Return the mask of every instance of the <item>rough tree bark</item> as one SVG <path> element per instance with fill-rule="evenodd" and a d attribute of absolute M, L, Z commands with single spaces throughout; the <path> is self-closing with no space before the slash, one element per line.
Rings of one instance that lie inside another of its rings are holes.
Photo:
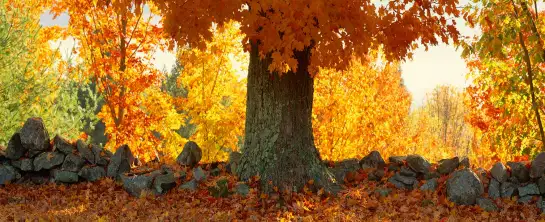
<path fill-rule="evenodd" d="M 247 91 L 247 103 L 245 133 L 245 142 L 242 151 L 242 157 L 237 172 L 242 181 L 259 174 L 261 180 L 261 192 L 270 192 L 275 186 L 282 190 L 300 191 L 309 180 L 313 180 L 315 186 L 322 188 L 326 191 L 334 193 L 338 191 L 338 185 L 323 162 L 314 144 L 311 116 L 312 112 L 314 81 L 308 72 L 310 49 L 300 52 L 296 52 L 295 56 L 298 61 L 298 69 L 296 73 L 290 71 L 281 76 L 277 73 L 271 73 L 267 70 L 271 62 L 270 57 L 260 58 L 257 45 L 253 43 L 251 47 Z"/>

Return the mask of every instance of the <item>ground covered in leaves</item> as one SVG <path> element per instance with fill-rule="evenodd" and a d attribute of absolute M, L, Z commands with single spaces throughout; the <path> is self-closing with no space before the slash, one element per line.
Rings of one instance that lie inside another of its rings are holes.
<path fill-rule="evenodd" d="M 161 196 L 146 193 L 140 198 L 131 197 L 119 184 L 109 178 L 92 183 L 88 182 L 71 185 L 48 184 L 44 185 L 20 185 L 10 184 L 0 188 L 0 213 L 2 221 L 38 220 L 71 221 L 275 221 L 279 220 L 292 221 L 486 221 L 545 221 L 545 215 L 540 214 L 535 205 L 535 200 L 526 205 L 516 203 L 516 199 L 497 200 L 500 212 L 487 212 L 476 206 L 456 206 L 445 199 L 443 183 L 436 192 L 408 191 L 396 189 L 384 181 L 374 182 L 361 177 L 346 185 L 345 189 L 335 197 L 327 196 L 318 191 L 313 193 L 308 189 L 301 193 L 263 195 L 258 192 L 256 180 L 252 182 L 250 192 L 247 196 L 232 194 L 224 198 L 211 196 L 208 188 L 213 186 L 217 180 L 227 178 L 231 189 L 236 185 L 236 178 L 224 172 L 220 176 L 210 177 L 194 191 L 183 190 L 176 188 Z"/>

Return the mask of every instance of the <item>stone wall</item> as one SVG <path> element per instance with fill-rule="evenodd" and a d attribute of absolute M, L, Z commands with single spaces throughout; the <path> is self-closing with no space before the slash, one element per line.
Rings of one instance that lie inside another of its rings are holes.
<path fill-rule="evenodd" d="M 31 118 L 26 121 L 21 130 L 12 136 L 5 151 L 0 149 L 0 185 L 11 183 L 30 183 L 37 184 L 50 183 L 75 183 L 85 181 L 94 181 L 107 177 L 120 181 L 127 192 L 138 197 L 145 191 L 160 195 L 180 184 L 179 189 L 194 190 L 210 176 L 218 176 L 222 170 L 228 173 L 235 171 L 241 154 L 236 152 L 230 153 L 229 162 L 222 167 L 216 164 L 205 171 L 198 165 L 202 155 L 200 147 L 194 142 L 187 142 L 177 159 L 177 164 L 191 169 L 191 177 L 186 179 L 186 171 L 176 167 L 165 165 L 159 168 L 146 171 L 131 172 L 131 167 L 136 161 L 127 145 L 120 146 L 114 154 L 94 144 L 87 144 L 81 140 L 71 143 L 57 135 L 51 140 L 41 118 Z M 381 188 L 376 192 L 387 196 L 392 189 L 412 190 L 417 189 L 426 192 L 439 191 L 447 195 L 448 200 L 460 205 L 478 205 L 489 212 L 500 209 L 493 200 L 497 198 L 516 198 L 519 204 L 535 203 L 544 212 L 545 204 L 542 197 L 545 193 L 545 152 L 537 155 L 534 161 L 497 163 L 489 170 L 480 168 L 472 169 L 468 159 L 455 157 L 450 159 L 444 159 L 434 164 L 419 155 L 393 156 L 386 162 L 377 151 L 373 151 L 360 160 L 350 159 L 334 163 L 325 163 L 340 184 L 359 182 L 354 175 L 365 175 L 365 180 L 378 182 Z M 223 197 L 235 193 L 246 195 L 249 190 L 248 185 L 241 181 L 229 190 L 226 179 L 218 179 L 213 187 L 208 188 L 212 196 Z"/>

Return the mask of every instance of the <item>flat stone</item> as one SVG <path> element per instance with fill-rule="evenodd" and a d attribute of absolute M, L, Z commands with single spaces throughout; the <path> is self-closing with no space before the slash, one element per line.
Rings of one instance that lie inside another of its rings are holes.
<path fill-rule="evenodd" d="M 43 169 L 49 170 L 56 166 L 58 166 L 62 164 L 64 160 L 64 154 L 57 152 L 44 152 L 40 154 L 33 160 L 34 169 L 35 171 L 39 171 Z"/>
<path fill-rule="evenodd" d="M 79 175 L 75 172 L 60 170 L 55 170 L 53 173 L 55 181 L 65 183 L 74 183 L 78 182 Z"/>
<path fill-rule="evenodd" d="M 66 156 L 64 161 L 62 165 L 62 169 L 66 171 L 77 172 L 79 172 L 84 165 L 85 162 L 82 157 L 77 154 L 71 153 Z"/>
<path fill-rule="evenodd" d="M 519 197 L 517 201 L 517 203 L 522 204 L 528 204 L 533 198 L 533 196 L 521 196 L 523 197 Z"/>
<path fill-rule="evenodd" d="M 439 161 L 437 171 L 438 172 L 441 174 L 449 174 L 455 171 L 458 167 L 460 162 L 458 157 L 453 157 L 455 158 L 448 159 L 444 159 Z"/>
<path fill-rule="evenodd" d="M 394 177 L 396 180 L 401 182 L 405 184 L 406 185 L 412 186 L 416 184 L 418 184 L 418 180 L 414 177 L 402 176 L 402 175 L 398 173 L 394 175 Z"/>
<path fill-rule="evenodd" d="M 29 157 L 34 157 L 41 153 L 49 150 L 50 146 L 50 140 L 48 132 L 41 118 L 36 117 L 34 118 L 28 118 L 20 131 L 20 137 L 22 146 L 29 151 Z"/>
<path fill-rule="evenodd" d="M 169 172 L 165 173 L 167 174 L 163 174 L 156 176 L 153 182 L 153 186 L 155 193 L 160 194 L 164 194 L 176 186 L 176 179 L 173 173 Z"/>
<path fill-rule="evenodd" d="M 27 171 L 32 171 L 34 170 L 33 163 L 33 159 L 27 158 L 22 158 L 24 159 L 16 160 L 11 161 L 11 165 L 18 169 L 22 171 L 29 172 Z"/>
<path fill-rule="evenodd" d="M 540 193 L 538 186 L 534 183 L 527 184 L 529 185 L 519 187 L 518 190 L 519 196 L 523 196 L 534 195 L 539 195 Z"/>
<path fill-rule="evenodd" d="M 499 210 L 497 206 L 492 200 L 486 198 L 482 198 L 480 197 L 478 198 L 477 198 L 476 202 L 479 207 L 484 210 L 490 212 L 494 211 L 498 211 Z"/>
<path fill-rule="evenodd" d="M 150 191 L 151 189 L 152 183 L 154 178 L 150 175 L 137 175 L 131 176 L 121 175 L 121 180 L 123 184 L 123 188 L 131 195 L 135 197 L 140 197 L 143 192 L 146 191 Z"/>
<path fill-rule="evenodd" d="M 74 153 L 77 149 L 76 150 L 76 146 L 73 145 L 68 141 L 62 137 L 58 135 L 56 135 L 53 140 L 53 150 L 56 151 L 63 153 L 66 155 L 67 155 Z"/>
<path fill-rule="evenodd" d="M 420 190 L 425 191 L 435 191 L 437 189 L 438 185 L 438 179 L 436 178 L 432 178 L 434 179 L 427 180 L 420 188 Z"/>
<path fill-rule="evenodd" d="M 80 171 L 78 175 L 88 181 L 93 182 L 91 181 L 96 181 L 102 178 L 106 175 L 106 173 L 103 167 L 97 166 L 94 167 L 84 166 Z"/>
<path fill-rule="evenodd" d="M 399 173 L 403 176 L 414 177 L 418 176 L 416 175 L 418 174 L 407 167 L 403 166 L 402 168 L 401 166 L 401 169 Z"/>
<path fill-rule="evenodd" d="M 418 173 L 423 173 L 423 174 L 428 172 L 431 165 L 426 159 L 419 155 L 408 155 L 406 159 L 408 166 L 414 171 Z"/>
<path fill-rule="evenodd" d="M 181 190 L 188 190 L 193 191 L 197 190 L 197 181 L 194 179 L 192 179 L 192 180 L 183 184 L 178 188 Z"/>
<path fill-rule="evenodd" d="M 490 171 L 492 177 L 499 181 L 501 183 L 506 182 L 509 176 L 507 170 L 504 164 L 500 162 L 496 162 L 498 163 L 494 164 Z"/>

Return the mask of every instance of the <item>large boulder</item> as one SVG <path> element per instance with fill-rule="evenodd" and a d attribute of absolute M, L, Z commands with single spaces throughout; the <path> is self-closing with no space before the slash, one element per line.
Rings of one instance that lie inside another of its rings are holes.
<path fill-rule="evenodd" d="M 202 152 L 200 148 L 196 143 L 192 141 L 188 141 L 184 146 L 183 150 L 182 151 L 177 158 L 177 163 L 183 166 L 189 166 L 193 167 L 197 165 L 201 159 L 202 157 Z"/>
<path fill-rule="evenodd" d="M 496 162 L 490 170 L 491 176 L 495 179 L 501 183 L 506 182 L 509 176 L 507 170 L 504 164 L 500 162 Z"/>
<path fill-rule="evenodd" d="M 476 199 L 484 193 L 484 189 L 483 185 L 475 173 L 469 169 L 463 169 L 461 170 L 455 171 L 447 181 L 446 183 L 447 191 L 447 197 L 450 201 L 455 203 L 459 205 L 472 205 L 476 203 Z"/>
<path fill-rule="evenodd" d="M 108 165 L 107 171 L 107 175 L 108 177 L 117 178 L 119 179 L 119 175 L 130 172 L 131 167 L 131 163 L 135 162 L 134 161 L 134 157 L 131 151 L 128 146 L 129 145 L 122 145 L 116 150 L 115 154 L 111 157 L 110 162 Z"/>
<path fill-rule="evenodd" d="M 530 177 L 533 178 L 539 178 L 543 176 L 545 172 L 545 152 L 540 152 L 531 163 L 530 173 Z"/>
<path fill-rule="evenodd" d="M 29 156 L 32 157 L 36 156 L 41 153 L 49 150 L 50 146 L 50 140 L 48 132 L 41 118 L 36 117 L 34 118 L 29 118 L 24 124 L 20 132 L 20 137 L 22 146 L 29 151 Z"/>
<path fill-rule="evenodd" d="M 90 148 L 88 144 L 86 144 L 83 140 L 79 139 L 76 143 L 77 149 L 81 157 L 90 164 L 92 165 L 96 164 L 95 157 L 95 156 Z"/>
<path fill-rule="evenodd" d="M 359 163 L 360 165 L 363 169 L 368 168 L 381 168 L 385 166 L 385 162 L 384 160 L 378 151 L 372 151 L 366 156 L 361 159 Z"/>
<path fill-rule="evenodd" d="M 56 135 L 53 140 L 53 150 L 56 151 L 63 153 L 66 155 L 68 155 L 74 153 L 76 150 L 76 146 L 75 146 L 68 141 L 62 137 L 58 135 Z"/>
<path fill-rule="evenodd" d="M 32 171 L 34 170 L 33 163 L 33 159 L 27 158 L 22 158 L 24 159 L 15 160 L 11 161 L 11 165 L 18 169 L 22 171 L 29 172 L 27 171 Z"/>
<path fill-rule="evenodd" d="M 35 171 L 39 171 L 43 169 L 44 169 L 48 170 L 53 168 L 54 167 L 62 164 L 64 160 L 64 154 L 57 152 L 43 152 L 36 157 L 33 162 L 34 168 Z"/>
<path fill-rule="evenodd" d="M 529 169 L 527 167 L 526 169 L 526 164 L 522 162 L 509 162 L 506 164 L 510 167 L 511 171 L 511 176 L 516 178 L 519 183 L 525 183 L 529 181 L 530 179 L 529 173 Z"/>
<path fill-rule="evenodd" d="M 0 185 L 4 185 L 8 183 L 10 183 L 17 179 L 19 179 L 21 176 L 14 167 L 7 165 L 0 165 Z"/>
<path fill-rule="evenodd" d="M 82 157 L 77 154 L 75 154 L 71 153 L 66 156 L 64 161 L 62 165 L 62 169 L 66 171 L 77 172 L 79 172 L 84 165 L 85 162 Z"/>
<path fill-rule="evenodd" d="M 93 182 L 91 181 L 96 181 L 100 179 L 106 175 L 104 168 L 99 166 L 95 166 L 93 167 L 89 166 L 85 166 L 79 171 L 78 175 L 88 181 Z"/>
<path fill-rule="evenodd" d="M 409 167 L 414 171 L 418 173 L 422 173 L 424 174 L 428 172 L 431 165 L 426 159 L 419 155 L 409 155 L 408 157 L 407 155 L 406 161 Z"/>
<path fill-rule="evenodd" d="M 437 171 L 438 172 L 441 174 L 449 174 L 455 171 L 458 167 L 460 162 L 458 157 L 453 157 L 455 158 L 440 160 L 438 164 Z"/>
<path fill-rule="evenodd" d="M 22 146 L 21 141 L 20 134 L 17 132 L 11 137 L 8 143 L 8 146 L 4 155 L 8 158 L 12 160 L 16 160 L 24 156 L 28 149 Z"/>

